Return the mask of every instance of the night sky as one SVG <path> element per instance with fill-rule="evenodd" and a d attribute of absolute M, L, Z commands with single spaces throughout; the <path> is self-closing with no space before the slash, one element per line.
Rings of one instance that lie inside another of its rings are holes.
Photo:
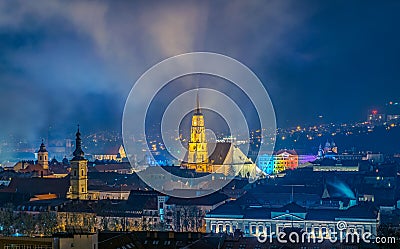
<path fill-rule="evenodd" d="M 233 57 L 248 66 L 260 77 L 269 93 L 275 108 L 278 127 L 320 122 L 318 115 L 324 115 L 324 122 L 342 122 L 363 120 L 371 108 L 378 107 L 391 100 L 398 101 L 400 89 L 400 14 L 400 1 L 272 1 L 149 1 L 0 1 L 0 131 L 1 138 L 11 133 L 36 139 L 49 126 L 70 131 L 79 123 L 87 130 L 113 129 L 120 130 L 123 106 L 131 88 L 140 75 L 157 62 L 177 54 L 196 51 L 208 51 L 220 53 Z"/>

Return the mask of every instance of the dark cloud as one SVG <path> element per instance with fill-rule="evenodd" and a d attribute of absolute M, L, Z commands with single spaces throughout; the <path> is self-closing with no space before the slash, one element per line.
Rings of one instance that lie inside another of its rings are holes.
<path fill-rule="evenodd" d="M 74 124 L 80 122 L 89 129 L 107 128 L 119 129 L 124 101 L 137 78 L 152 65 L 170 56 L 190 51 L 212 51 L 232 56 L 250 67 L 261 78 L 269 92 L 276 109 L 279 125 L 283 126 L 312 121 L 321 112 L 331 120 L 344 120 L 361 119 L 369 107 L 396 97 L 399 90 L 398 60 L 400 53 L 400 39 L 397 26 L 400 20 L 398 16 L 399 2 L 345 1 L 326 2 L 322 1 L 217 1 L 39 1 L 0 1 L 0 92 L 1 136 L 11 132 L 26 136 L 37 137 L 40 130 L 49 125 L 62 123 L 74 128 Z"/>

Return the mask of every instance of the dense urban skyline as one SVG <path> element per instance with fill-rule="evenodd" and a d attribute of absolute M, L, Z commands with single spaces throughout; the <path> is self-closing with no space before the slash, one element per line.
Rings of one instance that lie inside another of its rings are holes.
<path fill-rule="evenodd" d="M 0 126 L 2 135 L 11 133 L 30 138 L 36 138 L 51 126 L 73 131 L 77 122 L 88 130 L 108 129 L 119 130 L 125 100 L 134 82 L 143 72 L 156 63 L 170 56 L 193 51 L 211 51 L 228 55 L 247 65 L 260 77 L 269 93 L 276 111 L 278 127 L 286 127 L 301 124 L 318 122 L 318 116 L 323 115 L 325 123 L 363 120 L 371 108 L 378 108 L 389 101 L 397 101 L 400 88 L 397 62 L 400 52 L 400 37 L 397 30 L 399 2 L 393 1 L 378 3 L 373 1 L 331 2 L 309 1 L 302 2 L 284 1 L 255 2 L 248 4 L 238 1 L 228 5 L 211 2 L 170 2 L 166 3 L 122 2 L 93 2 L 87 1 L 61 2 L 43 1 L 40 5 L 20 1 L 4 2 L 0 2 L 0 33 L 1 67 L 0 76 L 1 104 L 0 115 L 4 117 Z"/>
<path fill-rule="evenodd" d="M 320 1 L 316 0 L 220 1 L 94 1 L 86 0 L 64 1 L 0 1 L 0 184 L 0 248 L 31 248 L 50 249 L 87 248 L 110 249 L 133 248 L 335 248 L 399 248 L 400 236 L 400 81 L 398 62 L 400 56 L 399 1 Z"/>

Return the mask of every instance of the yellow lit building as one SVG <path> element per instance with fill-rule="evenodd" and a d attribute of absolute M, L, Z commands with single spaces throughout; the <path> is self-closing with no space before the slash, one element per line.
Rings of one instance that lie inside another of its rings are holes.
<path fill-rule="evenodd" d="M 121 162 L 125 159 L 127 158 L 125 150 L 123 146 L 121 145 L 117 146 L 115 146 L 103 152 L 94 153 L 92 156 L 94 160 L 111 160 L 119 162 Z"/>
<path fill-rule="evenodd" d="M 253 162 L 241 151 L 239 147 L 232 143 L 228 142 L 218 142 L 215 144 L 211 144 L 207 143 L 205 131 L 204 115 L 201 112 L 198 94 L 197 96 L 197 105 L 192 118 L 190 140 L 188 144 L 188 151 L 182 163 L 183 166 L 189 169 L 193 169 L 199 172 L 205 172 L 212 173 L 214 172 L 232 176 L 237 175 L 244 177 L 252 178 L 261 172 Z M 209 149 L 213 149 L 209 155 Z"/>
<path fill-rule="evenodd" d="M 190 140 L 188 145 L 187 168 L 194 169 L 198 172 L 210 172 L 211 168 L 208 159 L 208 154 L 206 136 L 205 132 L 204 117 L 200 109 L 199 102 L 199 98 L 197 94 L 197 106 L 192 118 L 191 131 L 191 135 Z"/>

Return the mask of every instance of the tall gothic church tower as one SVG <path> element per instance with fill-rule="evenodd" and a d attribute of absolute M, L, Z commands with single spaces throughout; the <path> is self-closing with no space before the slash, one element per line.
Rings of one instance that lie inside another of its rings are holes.
<path fill-rule="evenodd" d="M 204 117 L 200 109 L 198 92 L 197 95 L 197 105 L 192 118 L 191 131 L 191 135 L 190 140 L 188 146 L 188 161 L 187 167 L 190 169 L 194 169 L 199 172 L 208 172 L 210 167 L 209 163 L 206 138 L 204 122 Z"/>
<path fill-rule="evenodd" d="M 48 170 L 49 169 L 48 160 L 48 151 L 47 151 L 43 141 L 42 139 L 42 142 L 38 151 L 38 164 L 40 164 L 42 166 L 44 170 Z"/>
<path fill-rule="evenodd" d="M 74 156 L 70 162 L 71 167 L 70 178 L 70 188 L 69 199 L 87 199 L 87 184 L 88 180 L 87 175 L 88 168 L 87 165 L 87 161 L 84 157 L 84 153 L 82 149 L 82 144 L 80 130 L 79 132 L 79 125 L 76 135 L 76 147 L 73 153 L 73 157 Z"/>

